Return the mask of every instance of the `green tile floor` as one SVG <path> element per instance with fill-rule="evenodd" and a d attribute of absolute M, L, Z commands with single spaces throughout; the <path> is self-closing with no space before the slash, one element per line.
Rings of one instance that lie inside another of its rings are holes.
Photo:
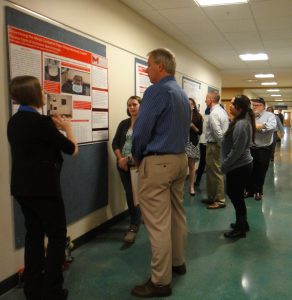
<path fill-rule="evenodd" d="M 290 136 L 287 132 L 281 144 L 276 147 L 275 162 L 270 165 L 265 184 L 263 201 L 257 202 L 251 198 L 247 199 L 248 217 L 251 229 L 246 238 L 233 241 L 225 240 L 222 234 L 228 229 L 230 222 L 234 221 L 234 211 L 229 199 L 226 209 L 208 210 L 199 200 L 205 195 L 203 182 L 195 197 L 191 197 L 185 192 L 185 207 L 188 225 L 187 272 L 185 276 L 175 276 L 172 283 L 173 287 L 173 295 L 167 299 L 229 300 L 238 300 L 251 299 L 268 300 L 292 299 L 292 199 L 291 195 L 292 187 L 292 156 Z M 127 226 L 127 220 L 114 226 L 85 245 L 72 252 L 75 259 L 69 270 L 65 272 L 65 286 L 69 288 L 69 300 L 121 300 L 138 299 L 130 295 L 131 288 L 136 284 L 144 283 L 150 276 L 150 247 L 143 225 L 140 231 L 135 244 L 127 249 L 121 250 L 123 233 Z M 21 289 L 14 289 L 1 296 L 0 300 L 19 300 L 24 299 Z"/>

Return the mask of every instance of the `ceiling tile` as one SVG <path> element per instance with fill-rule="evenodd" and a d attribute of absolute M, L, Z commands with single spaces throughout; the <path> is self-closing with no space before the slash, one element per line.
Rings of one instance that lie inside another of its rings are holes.
<path fill-rule="evenodd" d="M 271 20 L 275 19 L 279 19 L 279 17 L 292 16 L 292 1 L 290 0 L 278 0 L 260 1 L 256 2 L 253 0 L 250 1 L 250 6 L 255 17 L 256 18 L 266 18 Z"/>
<path fill-rule="evenodd" d="M 290 17 L 272 18 L 257 18 L 256 21 L 259 30 L 266 30 L 264 31 L 271 30 L 280 30 L 284 29 L 288 30 L 291 29 L 292 25 L 292 14 Z"/>
<path fill-rule="evenodd" d="M 152 10 L 153 8 L 147 4 L 144 0 L 121 0 L 121 2 L 122 2 L 131 8 L 137 11 L 144 10 Z"/>
<path fill-rule="evenodd" d="M 156 9 L 161 9 L 174 8 L 178 8 L 191 7 L 196 6 L 196 5 L 193 0 L 178 0 L 180 1 L 174 0 L 145 0 L 146 3 L 152 7 Z"/>
<path fill-rule="evenodd" d="M 243 4 L 239 5 L 231 5 L 215 6 L 211 6 L 203 8 L 203 9 L 208 16 L 215 22 L 220 21 L 232 20 L 247 19 L 251 19 L 253 18 L 248 4 Z"/>
<path fill-rule="evenodd" d="M 252 32 L 257 30 L 256 26 L 253 20 L 251 19 L 245 19 L 233 20 L 234 19 L 230 20 L 215 21 L 215 25 L 223 32 L 225 33 L 244 32 Z"/>
<path fill-rule="evenodd" d="M 201 26 L 202 28 L 204 23 L 207 19 L 204 13 L 200 9 L 195 6 L 196 7 L 189 8 L 169 9 L 159 10 L 159 13 L 166 18 L 171 21 L 177 24 L 181 23 L 185 23 L 202 22 Z"/>
<path fill-rule="evenodd" d="M 250 32 L 232 33 L 226 33 L 224 34 L 227 40 L 231 42 L 245 42 L 247 43 L 256 42 L 260 41 L 260 37 L 258 33 L 259 32 L 253 31 L 255 32 Z"/>

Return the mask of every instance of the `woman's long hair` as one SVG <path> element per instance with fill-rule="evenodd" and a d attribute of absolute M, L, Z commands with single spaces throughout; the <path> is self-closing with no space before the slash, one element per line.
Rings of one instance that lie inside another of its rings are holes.
<path fill-rule="evenodd" d="M 232 134 L 237 121 L 247 118 L 249 121 L 251 125 L 252 129 L 252 140 L 254 143 L 256 127 L 255 120 L 255 116 L 253 111 L 251 108 L 251 102 L 249 98 L 247 96 L 243 95 L 236 95 L 234 99 L 233 106 L 237 109 L 241 109 L 241 113 L 232 120 L 225 135 L 227 135 Z"/>
<path fill-rule="evenodd" d="M 202 119 L 202 115 L 199 112 L 197 108 L 197 106 L 195 100 L 193 98 L 189 98 L 189 102 L 190 101 L 193 103 L 194 109 L 193 108 L 191 119 L 192 117 L 192 122 L 194 122 L 198 120 L 201 120 Z"/>

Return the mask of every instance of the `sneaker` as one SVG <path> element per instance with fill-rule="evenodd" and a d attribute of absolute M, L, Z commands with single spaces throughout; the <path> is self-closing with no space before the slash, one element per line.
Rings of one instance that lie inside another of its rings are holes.
<path fill-rule="evenodd" d="M 137 233 L 139 229 L 139 226 L 135 225 L 132 224 L 128 229 L 128 230 L 125 234 L 123 239 L 125 243 L 126 242 L 129 243 L 133 243 L 135 241 Z"/>

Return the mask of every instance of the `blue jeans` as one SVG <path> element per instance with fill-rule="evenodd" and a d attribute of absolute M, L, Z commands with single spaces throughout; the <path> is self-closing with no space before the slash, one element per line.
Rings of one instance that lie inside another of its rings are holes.
<path fill-rule="evenodd" d="M 140 225 L 141 219 L 141 214 L 139 206 L 134 206 L 131 181 L 130 172 L 131 171 L 125 171 L 117 167 L 126 195 L 127 204 L 129 209 L 130 219 L 130 224 L 135 225 Z"/>

